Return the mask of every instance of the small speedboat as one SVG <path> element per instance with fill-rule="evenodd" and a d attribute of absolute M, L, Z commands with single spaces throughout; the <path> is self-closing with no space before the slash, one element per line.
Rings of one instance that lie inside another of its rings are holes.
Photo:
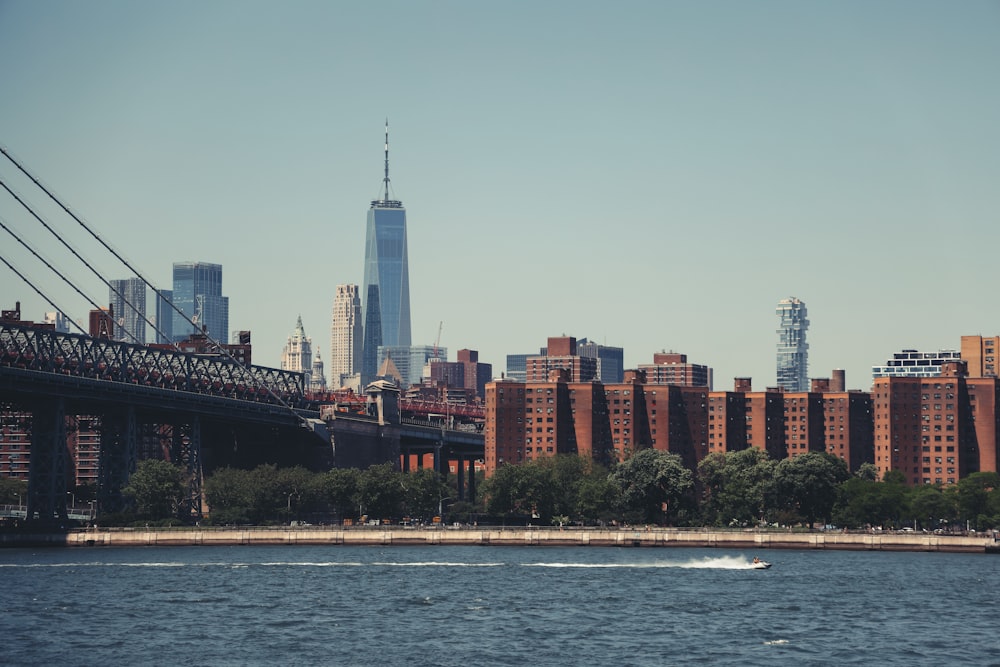
<path fill-rule="evenodd" d="M 768 562 L 757 560 L 752 563 L 751 566 L 752 569 L 767 569 L 771 567 L 771 564 Z"/>

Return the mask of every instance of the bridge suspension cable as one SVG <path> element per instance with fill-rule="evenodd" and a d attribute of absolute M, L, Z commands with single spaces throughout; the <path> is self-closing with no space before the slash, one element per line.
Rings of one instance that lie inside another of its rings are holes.
<path fill-rule="evenodd" d="M 2 217 L 0 217 L 0 226 L 11 236 L 49 269 L 86 300 L 95 308 L 100 308 L 97 304 L 71 281 L 37 252 L 21 238 L 7 225 Z M 11 267 L 11 268 L 51 305 L 56 308 L 59 312 L 63 312 L 55 303 L 44 294 L 36 287 L 28 281 L 20 272 L 15 269 L 4 259 L 4 263 Z M 81 332 L 85 333 L 81 327 L 77 325 Z M 68 320 L 73 321 L 72 318 L 67 317 Z"/>
<path fill-rule="evenodd" d="M 55 238 L 117 296 L 143 318 L 145 322 L 156 328 L 145 316 L 137 311 L 134 306 L 79 253 L 56 231 L 2 179 L 0 179 L 0 186 L 5 190 Z M 5 224 L 4 229 L 16 239 L 37 258 L 41 260 L 51 270 L 89 302 L 94 308 L 100 309 L 99 305 L 86 295 L 82 291 L 23 241 L 16 236 Z M 132 332 L 125 329 L 127 334 L 135 343 L 139 342 Z M 162 333 L 157 329 L 157 333 Z"/>
<path fill-rule="evenodd" d="M 79 217 L 9 153 L 5 146 L 0 143 L 0 153 L 102 246 L 137 277 L 161 299 L 158 289 L 137 270 L 131 263 Z M 251 382 L 264 390 L 279 404 L 288 410 L 306 427 L 311 427 L 308 421 L 294 410 L 291 406 L 237 360 L 215 339 L 209 333 L 202 331 L 206 338 L 215 350 L 234 363 Z M 141 313 L 98 272 L 77 253 L 0 179 L 0 184 L 52 234 L 133 310 L 166 341 L 164 333 Z M 165 300 L 172 309 L 197 330 L 198 325 L 175 304 L 170 300 Z M 181 351 L 176 343 L 169 341 L 174 349 Z M 95 308 L 99 308 L 92 300 L 87 299 Z"/>
<path fill-rule="evenodd" d="M 65 316 L 62 310 L 45 294 L 25 276 L 4 257 L 0 254 L 0 260 L 23 281 L 48 303 L 54 308 Z M 88 334 L 78 323 L 67 316 L 66 319 L 71 322 L 82 334 Z"/>

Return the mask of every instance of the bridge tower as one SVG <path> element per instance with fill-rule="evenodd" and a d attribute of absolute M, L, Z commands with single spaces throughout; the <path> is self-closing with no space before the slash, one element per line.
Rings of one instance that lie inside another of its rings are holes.
<path fill-rule="evenodd" d="M 98 477 L 98 508 L 100 512 L 123 512 L 126 505 L 121 489 L 127 485 L 130 476 L 136 470 L 138 457 L 138 435 L 139 429 L 134 407 L 128 406 L 120 410 L 106 410 L 101 417 L 101 429 Z"/>
<path fill-rule="evenodd" d="M 67 520 L 66 496 L 68 461 L 66 442 L 66 412 L 64 399 L 56 398 L 51 400 L 33 402 L 31 409 L 31 439 L 32 445 L 26 516 L 28 520 Z"/>
<path fill-rule="evenodd" d="M 171 460 L 174 464 L 182 466 L 185 470 L 187 483 L 187 494 L 181 510 L 185 517 L 202 518 L 202 481 L 203 477 L 202 460 L 202 437 L 201 420 L 198 415 L 192 415 L 186 423 L 175 424 L 173 435 L 173 445 L 171 455 Z"/>

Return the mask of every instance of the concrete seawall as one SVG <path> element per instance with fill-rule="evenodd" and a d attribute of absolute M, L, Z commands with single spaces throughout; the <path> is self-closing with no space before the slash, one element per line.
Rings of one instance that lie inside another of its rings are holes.
<path fill-rule="evenodd" d="M 319 527 L 264 527 L 157 529 L 152 528 L 82 529 L 62 534 L 0 533 L 0 547 L 33 546 L 108 546 L 119 547 L 132 546 L 331 545 L 382 546 L 435 545 L 646 547 L 701 547 L 754 550 L 777 549 L 820 549 L 886 551 L 928 551 L 990 553 L 999 547 L 992 537 L 939 535 L 918 533 L 852 533 L 830 532 L 801 533 L 770 531 L 716 531 L 704 529 L 627 529 L 471 528 L 345 528 Z"/>

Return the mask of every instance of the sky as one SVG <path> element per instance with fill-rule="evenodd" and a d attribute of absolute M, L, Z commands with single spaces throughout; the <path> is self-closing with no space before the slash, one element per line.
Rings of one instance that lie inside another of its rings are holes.
<path fill-rule="evenodd" d="M 212 0 L 169 2 L 0 0 L 0 143 L 155 286 L 170 288 L 174 261 L 204 261 L 223 265 L 223 293 L 230 298 L 230 330 L 251 330 L 255 364 L 276 367 L 298 317 L 325 361 L 329 360 L 331 309 L 336 284 L 362 283 L 366 211 L 382 190 L 384 123 L 389 119 L 391 194 L 407 208 L 413 342 L 457 350 L 474 349 L 499 377 L 509 354 L 536 353 L 550 336 L 569 335 L 623 348 L 626 369 L 650 362 L 657 351 L 675 351 L 714 369 L 715 390 L 731 389 L 733 377 L 752 377 L 755 390 L 776 384 L 777 301 L 794 295 L 808 305 L 809 377 L 827 377 L 844 368 L 849 389 L 870 389 L 872 368 L 902 349 L 959 349 L 961 335 L 1000 335 L 996 264 L 1000 233 L 1000 1 L 638 1 L 381 2 Z M 71 279 L 90 300 L 106 305 L 109 289 L 50 237 L 5 191 L 0 191 L 0 219 Z M 108 280 L 133 275 L 2 159 L 0 178 L 22 196 Z M 5 233 L 0 232 L 0 254 L 75 319 L 85 320 L 91 305 Z M 53 308 L 7 266 L 0 264 L 0 304 L 36 321 Z"/>

